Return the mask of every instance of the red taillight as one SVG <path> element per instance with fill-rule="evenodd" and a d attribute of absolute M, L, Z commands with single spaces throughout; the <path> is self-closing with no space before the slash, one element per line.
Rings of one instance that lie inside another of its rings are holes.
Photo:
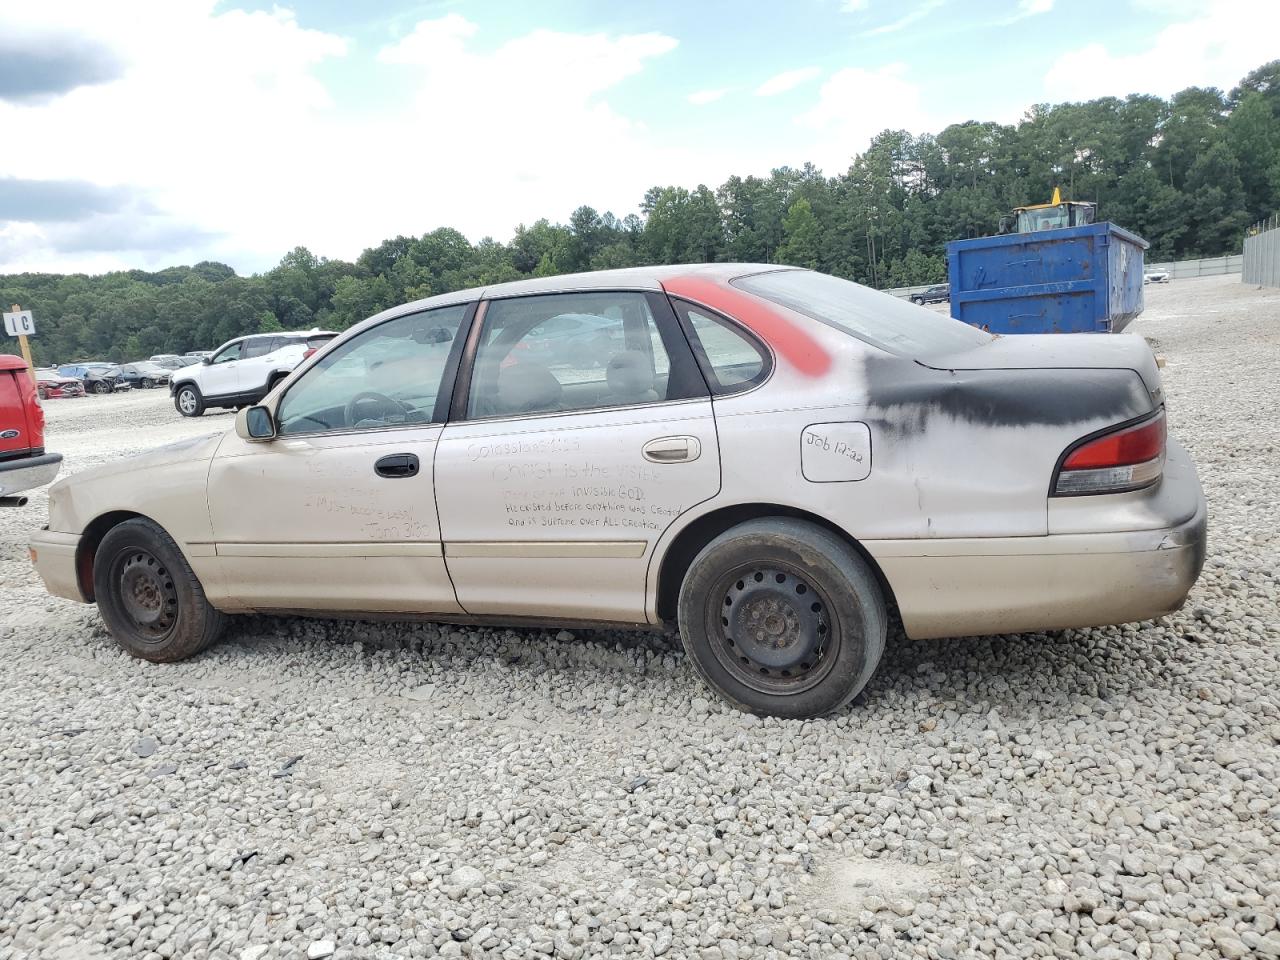
<path fill-rule="evenodd" d="M 1121 492 L 1147 486 L 1159 479 L 1162 474 L 1166 444 L 1166 420 L 1163 411 L 1152 418 L 1137 424 L 1119 429 L 1082 442 L 1069 451 L 1061 464 L 1054 486 L 1054 495 L 1096 494 Z"/>

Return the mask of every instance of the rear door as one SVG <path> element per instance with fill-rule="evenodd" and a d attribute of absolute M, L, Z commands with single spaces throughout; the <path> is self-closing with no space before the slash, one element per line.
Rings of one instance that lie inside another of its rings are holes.
<path fill-rule="evenodd" d="M 719 492 L 719 452 L 709 392 L 664 296 L 635 291 L 593 292 L 505 298 L 487 303 L 469 344 L 454 399 L 454 410 L 437 450 L 436 486 L 447 565 L 462 607 L 470 614 L 645 622 L 645 575 L 657 539 L 682 513 Z"/>

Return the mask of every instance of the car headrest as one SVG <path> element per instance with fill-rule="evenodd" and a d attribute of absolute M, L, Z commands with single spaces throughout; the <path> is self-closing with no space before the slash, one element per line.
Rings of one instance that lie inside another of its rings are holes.
<path fill-rule="evenodd" d="M 500 368 L 497 383 L 497 407 L 500 414 L 534 412 L 554 409 L 558 406 L 563 390 L 562 386 L 548 367 L 536 362 L 521 361 L 509 366 Z"/>
<path fill-rule="evenodd" d="M 654 390 L 654 375 L 648 357 L 640 351 L 628 350 L 613 355 L 608 362 L 606 373 L 609 390 L 618 399 L 643 399 Z"/>

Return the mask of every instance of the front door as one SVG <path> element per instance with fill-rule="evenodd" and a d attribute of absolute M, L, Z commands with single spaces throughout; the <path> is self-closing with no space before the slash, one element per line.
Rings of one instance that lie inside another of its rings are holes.
<path fill-rule="evenodd" d="M 202 394 L 207 397 L 223 397 L 239 393 L 239 369 L 241 357 L 245 346 L 245 340 L 239 340 L 228 345 L 212 356 L 200 379 L 200 386 Z"/>
<path fill-rule="evenodd" d="M 474 362 L 460 373 L 464 406 L 445 428 L 437 453 L 436 486 L 447 565 L 461 606 L 470 614 L 645 622 L 645 576 L 656 540 L 680 514 L 719 492 L 720 470 L 715 424 L 706 385 L 663 295 L 637 292 L 594 292 L 512 298 L 489 302 L 475 337 Z"/>
<path fill-rule="evenodd" d="M 223 442 L 211 466 L 208 488 L 211 523 L 228 605 L 249 609 L 318 610 L 357 612 L 460 613 L 444 563 L 433 486 L 433 462 L 442 427 L 436 408 L 456 338 L 471 308 L 464 304 L 402 316 L 367 329 L 320 359 L 284 392 L 275 409 L 279 436 L 268 442 L 246 442 L 231 432 Z"/>

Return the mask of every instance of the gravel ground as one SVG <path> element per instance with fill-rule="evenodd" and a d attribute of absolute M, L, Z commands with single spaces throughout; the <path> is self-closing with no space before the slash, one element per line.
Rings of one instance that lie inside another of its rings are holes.
<path fill-rule="evenodd" d="M 1209 498 L 1212 543 L 1204 575 L 1183 612 L 1154 623 L 1038 635 L 892 644 L 863 702 L 835 718 L 808 723 L 762 720 L 729 711 L 701 689 L 672 636 L 256 619 L 238 621 L 226 641 L 191 663 L 156 667 L 119 653 L 92 609 L 46 597 L 26 560 L 25 537 L 46 515 L 43 495 L 0 520 L 0 957 L 220 958 L 486 956 L 855 957 L 1280 957 L 1280 522 L 1274 494 L 1280 481 L 1280 292 L 1244 289 L 1236 278 L 1208 278 L 1148 289 L 1148 311 L 1135 325 L 1169 360 L 1164 372 L 1172 427 L 1197 459 Z M 73 471 L 166 441 L 231 426 L 228 414 L 183 422 L 161 393 L 48 402 L 50 441 Z"/>

